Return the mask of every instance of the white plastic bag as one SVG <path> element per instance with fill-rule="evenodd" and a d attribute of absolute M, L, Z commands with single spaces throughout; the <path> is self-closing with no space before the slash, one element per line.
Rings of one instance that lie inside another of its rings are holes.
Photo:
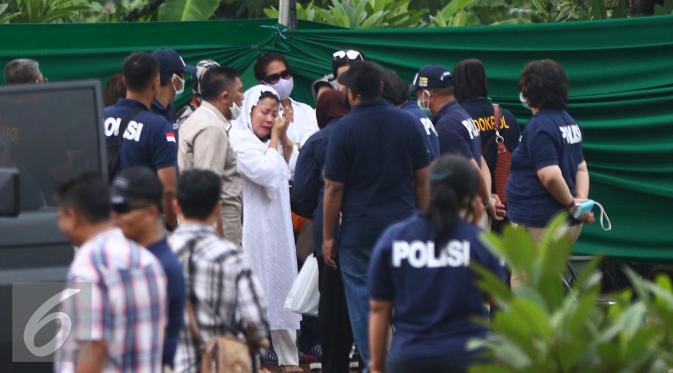
<path fill-rule="evenodd" d="M 319 279 L 318 266 L 317 260 L 312 253 L 306 259 L 300 271 L 289 292 L 284 304 L 285 309 L 294 312 L 311 316 L 318 316 L 319 300 L 320 296 L 318 283 Z"/>

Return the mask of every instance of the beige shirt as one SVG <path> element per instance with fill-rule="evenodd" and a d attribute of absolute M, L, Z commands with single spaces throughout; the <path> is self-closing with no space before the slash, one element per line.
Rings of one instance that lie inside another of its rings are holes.
<path fill-rule="evenodd" d="M 220 198 L 223 216 L 238 216 L 239 222 L 242 210 L 242 202 L 241 195 L 242 179 L 237 167 L 236 157 L 229 140 L 229 131 L 232 125 L 217 108 L 207 102 L 203 101 L 200 107 L 191 114 L 180 127 L 179 132 L 178 166 L 181 171 L 192 169 L 207 169 L 216 173 L 222 178 L 222 189 Z"/>

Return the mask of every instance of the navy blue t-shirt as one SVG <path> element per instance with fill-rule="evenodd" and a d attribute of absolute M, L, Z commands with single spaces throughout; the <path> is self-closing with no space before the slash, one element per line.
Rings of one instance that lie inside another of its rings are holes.
<path fill-rule="evenodd" d="M 448 242 L 440 248 L 435 248 L 435 230 L 430 218 L 418 212 L 409 218 L 388 228 L 378 241 L 374 250 L 369 271 L 369 291 L 371 299 L 392 302 L 395 310 L 392 321 L 395 329 L 389 354 L 390 359 L 412 359 L 445 356 L 464 356 L 470 353 L 466 348 L 466 342 L 471 338 L 487 336 L 487 329 L 471 321 L 476 316 L 487 317 L 488 312 L 484 305 L 486 301 L 482 291 L 475 286 L 478 276 L 468 265 L 477 263 L 491 271 L 504 281 L 506 277 L 503 265 L 479 242 L 480 229 L 460 219 L 456 221 Z"/>
<path fill-rule="evenodd" d="M 119 131 L 120 123 L 130 111 L 141 109 L 129 123 L 123 137 L 119 150 L 119 165 L 121 169 L 133 166 L 145 166 L 157 170 L 167 167 L 173 167 L 177 165 L 177 142 L 171 126 L 167 120 L 157 114 L 151 113 L 143 103 L 132 99 L 120 98 L 115 105 L 108 107 L 104 110 L 104 129 L 106 137 L 106 141 L 110 144 Z M 115 175 L 110 175 L 111 180 Z"/>
<path fill-rule="evenodd" d="M 338 123 L 338 119 L 332 119 L 327 126 L 310 136 L 300 150 L 295 170 L 291 199 L 292 210 L 296 213 L 311 220 L 314 251 L 314 256 L 322 257 L 323 202 L 324 184 L 322 175 L 326 156 L 329 137 L 333 129 Z M 335 231 L 338 238 L 338 224 Z"/>
<path fill-rule="evenodd" d="M 537 175 L 537 171 L 547 166 L 558 165 L 572 195 L 576 196 L 576 186 L 575 181 L 578 167 L 584 160 L 582 149 L 582 132 L 576 121 L 563 109 L 544 109 L 532 117 L 522 134 L 520 143 L 512 155 L 511 172 L 507 188 L 508 216 L 512 222 L 531 227 L 545 227 L 552 216 L 565 208 L 545 189 Z"/>
<path fill-rule="evenodd" d="M 176 143 L 180 144 L 179 143 L 178 138 L 179 126 L 177 122 L 177 115 L 174 107 L 172 103 L 171 103 L 165 108 L 157 99 L 153 99 L 151 106 L 151 111 L 156 114 L 161 116 L 168 121 L 176 138 Z"/>
<path fill-rule="evenodd" d="M 373 247 L 380 233 L 388 226 L 409 216 L 415 209 L 415 179 L 416 171 L 427 166 L 430 162 L 425 137 L 418 128 L 418 123 L 412 115 L 397 108 L 382 99 L 377 99 L 359 104 L 347 115 L 341 119 L 330 135 L 324 172 L 325 178 L 344 184 L 341 228 L 339 238 L 339 247 L 364 248 Z"/>
<path fill-rule="evenodd" d="M 432 160 L 436 159 L 440 155 L 439 141 L 437 133 L 431 119 L 427 117 L 427 116 L 415 101 L 409 100 L 399 108 L 410 113 L 417 118 L 423 129 L 427 137 L 427 144 Z"/>
<path fill-rule="evenodd" d="M 170 365 L 172 368 L 180 332 L 184 321 L 185 284 L 181 265 L 177 257 L 173 252 L 167 242 L 166 238 L 161 240 L 147 247 L 147 248 L 160 262 L 167 278 L 168 316 L 168 322 L 165 333 L 162 360 L 164 365 Z"/>
<path fill-rule="evenodd" d="M 479 134 L 479 130 L 468 113 L 464 110 L 456 100 L 453 100 L 434 115 L 434 121 L 439 140 L 440 154 L 444 154 L 449 153 L 462 155 L 469 159 L 474 159 L 480 166 L 481 154 L 481 140 Z"/>
<path fill-rule="evenodd" d="M 495 191 L 495 168 L 497 156 L 498 146 L 495 140 L 495 133 L 493 103 L 489 100 L 485 98 L 475 98 L 463 101 L 461 105 L 464 109 L 472 118 L 480 133 L 481 143 L 481 152 L 490 170 L 492 181 L 492 190 Z M 499 132 L 504 139 L 504 144 L 509 151 L 513 153 L 518 144 L 521 131 L 516 118 L 511 112 L 501 106 L 501 120 Z"/>

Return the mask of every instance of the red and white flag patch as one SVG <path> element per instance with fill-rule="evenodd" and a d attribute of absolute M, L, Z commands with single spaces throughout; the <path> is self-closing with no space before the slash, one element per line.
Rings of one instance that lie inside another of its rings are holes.
<path fill-rule="evenodd" d="M 176 142 L 176 140 L 175 136 L 173 132 L 166 132 L 166 140 L 169 142 Z"/>

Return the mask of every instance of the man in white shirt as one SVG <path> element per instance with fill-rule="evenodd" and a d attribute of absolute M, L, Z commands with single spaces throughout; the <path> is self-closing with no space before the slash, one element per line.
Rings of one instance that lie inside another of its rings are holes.
<path fill-rule="evenodd" d="M 283 109 L 287 111 L 290 106 L 292 114 L 291 121 L 287 131 L 288 137 L 295 143 L 301 147 L 310 136 L 319 130 L 315 114 L 315 110 L 307 104 L 293 100 L 291 96 L 294 86 L 292 74 L 286 60 L 283 55 L 273 52 L 269 52 L 258 57 L 254 69 L 255 76 L 261 84 L 267 85 L 273 88 L 279 95 Z"/>
<path fill-rule="evenodd" d="M 228 67 L 213 66 L 204 73 L 200 82 L 201 96 L 203 100 L 201 104 L 180 127 L 179 138 L 178 164 L 181 171 L 193 169 L 204 169 L 212 171 L 221 177 L 222 185 L 220 202 L 221 210 L 221 217 L 217 229 L 219 234 L 227 240 L 240 246 L 242 231 L 242 204 L 241 195 L 242 179 L 237 167 L 236 157 L 230 145 L 229 132 L 232 126 L 231 121 L 238 117 L 243 98 L 242 85 L 238 72 Z"/>

